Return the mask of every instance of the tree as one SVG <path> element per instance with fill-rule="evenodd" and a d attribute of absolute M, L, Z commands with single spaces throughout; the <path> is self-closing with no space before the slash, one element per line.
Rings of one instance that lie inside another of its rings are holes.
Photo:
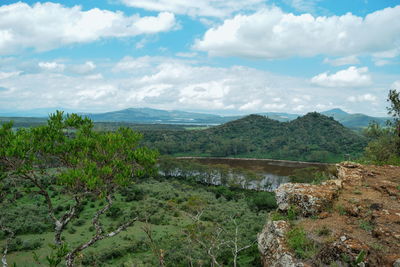
<path fill-rule="evenodd" d="M 157 152 L 138 145 L 141 135 L 127 128 L 121 128 L 115 132 L 101 133 L 93 131 L 93 122 L 89 119 L 73 114 L 64 116 L 63 112 L 58 111 L 50 116 L 46 125 L 32 128 L 13 131 L 11 123 L 3 124 L 0 130 L 0 162 L 7 179 L 13 179 L 20 190 L 28 183 L 35 188 L 33 192 L 44 197 L 47 207 L 48 213 L 54 224 L 54 243 L 57 248 L 65 247 L 65 243 L 61 237 L 62 233 L 71 220 L 78 218 L 82 207 L 82 200 L 94 198 L 104 199 L 106 204 L 93 214 L 92 223 L 95 229 L 95 234 L 89 240 L 66 252 L 65 258 L 67 266 L 73 266 L 75 258 L 80 252 L 101 240 L 115 235 L 124 230 L 136 220 L 131 218 L 109 233 L 105 232 L 101 223 L 101 215 L 105 214 L 111 207 L 113 203 L 113 196 L 118 188 L 146 175 L 152 174 L 156 160 Z M 51 196 L 52 190 L 56 190 L 71 198 L 70 209 L 60 216 L 56 214 Z"/>
<path fill-rule="evenodd" d="M 370 141 L 364 152 L 364 157 L 369 163 L 382 164 L 387 164 L 400 165 L 400 93 L 395 90 L 390 90 L 388 96 L 387 100 L 391 105 L 387 108 L 388 114 L 393 116 L 393 121 L 388 121 L 388 127 L 385 128 L 381 127 L 376 123 L 371 123 L 363 132 L 364 134 Z"/>
<path fill-rule="evenodd" d="M 395 126 L 397 130 L 397 134 L 400 138 L 400 92 L 397 92 L 394 88 L 393 90 L 389 90 L 389 93 L 387 101 L 390 103 L 390 107 L 387 108 L 388 110 L 389 115 L 392 115 L 394 118 L 394 126 Z"/>

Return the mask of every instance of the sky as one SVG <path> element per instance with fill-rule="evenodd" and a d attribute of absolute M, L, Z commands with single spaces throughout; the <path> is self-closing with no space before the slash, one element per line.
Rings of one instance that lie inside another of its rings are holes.
<path fill-rule="evenodd" d="M 0 113 L 61 108 L 69 111 L 90 112 L 103 112 L 135 107 L 146 107 L 170 110 L 179 110 L 221 114 L 244 114 L 264 112 L 284 112 L 300 114 L 339 108 L 351 113 L 362 113 L 375 116 L 385 116 L 389 89 L 400 89 L 400 0 L 195 0 L 75 0 L 47 2 L 2 0 L 0 4 Z"/>

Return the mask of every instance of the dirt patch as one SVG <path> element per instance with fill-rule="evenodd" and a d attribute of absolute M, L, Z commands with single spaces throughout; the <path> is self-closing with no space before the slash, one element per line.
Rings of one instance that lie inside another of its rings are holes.
<path fill-rule="evenodd" d="M 303 226 L 311 238 L 325 248 L 321 252 L 337 251 L 351 254 L 356 257 L 361 251 L 366 251 L 366 263 L 370 266 L 393 266 L 394 261 L 400 258 L 400 167 L 390 166 L 360 166 L 345 169 L 342 174 L 345 178 L 342 189 L 338 197 L 333 203 L 332 208 L 319 216 L 301 219 L 298 223 Z"/>

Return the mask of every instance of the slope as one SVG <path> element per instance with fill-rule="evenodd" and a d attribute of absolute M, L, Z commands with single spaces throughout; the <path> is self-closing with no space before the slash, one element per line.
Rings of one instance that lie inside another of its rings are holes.
<path fill-rule="evenodd" d="M 196 131 L 177 131 L 173 132 L 148 131 L 144 132 L 146 144 L 160 150 L 164 154 L 180 155 L 248 157 L 282 159 L 312 161 L 331 162 L 339 161 L 349 156 L 357 156 L 363 149 L 366 143 L 365 139 L 342 125 L 333 119 L 317 113 L 311 113 L 290 122 L 281 122 L 258 115 L 250 115 L 246 117 L 204 130 Z"/>

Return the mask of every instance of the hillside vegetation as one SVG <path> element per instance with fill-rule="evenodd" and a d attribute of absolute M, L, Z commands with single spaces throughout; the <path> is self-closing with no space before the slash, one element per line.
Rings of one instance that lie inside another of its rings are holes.
<path fill-rule="evenodd" d="M 347 157 L 357 157 L 362 151 L 366 144 L 366 139 L 337 122 L 332 118 L 313 112 L 289 122 L 281 122 L 259 115 L 251 115 L 222 125 L 199 131 L 144 131 L 145 144 L 151 147 L 156 148 L 163 154 L 181 155 L 247 157 L 280 159 L 309 161 L 332 162 L 343 160 Z"/>

